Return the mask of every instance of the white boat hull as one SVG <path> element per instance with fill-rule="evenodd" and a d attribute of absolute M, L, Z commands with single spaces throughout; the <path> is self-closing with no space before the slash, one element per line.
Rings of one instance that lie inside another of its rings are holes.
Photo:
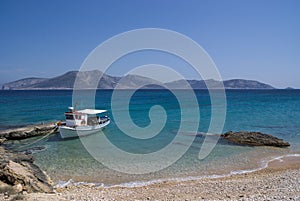
<path fill-rule="evenodd" d="M 110 123 L 110 120 L 107 121 L 107 122 L 93 126 L 77 126 L 76 128 L 72 127 L 64 126 L 59 127 L 60 134 L 62 139 L 69 138 L 80 137 L 90 135 L 96 133 L 100 131 Z"/>

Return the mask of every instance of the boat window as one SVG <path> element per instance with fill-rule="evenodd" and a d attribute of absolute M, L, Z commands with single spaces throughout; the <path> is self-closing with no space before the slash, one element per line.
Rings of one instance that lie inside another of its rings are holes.
<path fill-rule="evenodd" d="M 70 120 L 74 120 L 74 116 L 72 115 L 68 115 L 67 113 L 66 118 L 66 119 Z"/>

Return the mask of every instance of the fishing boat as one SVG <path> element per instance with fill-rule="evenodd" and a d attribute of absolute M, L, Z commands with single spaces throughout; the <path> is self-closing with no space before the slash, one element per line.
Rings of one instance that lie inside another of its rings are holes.
<path fill-rule="evenodd" d="M 75 107 L 68 107 L 69 111 L 65 113 L 65 122 L 60 122 L 58 123 L 60 135 L 61 135 L 61 138 L 68 138 L 79 137 L 88 135 L 96 133 L 104 128 L 110 123 L 110 119 L 107 114 L 107 110 L 91 109 L 78 110 L 78 111 L 73 108 Z"/>

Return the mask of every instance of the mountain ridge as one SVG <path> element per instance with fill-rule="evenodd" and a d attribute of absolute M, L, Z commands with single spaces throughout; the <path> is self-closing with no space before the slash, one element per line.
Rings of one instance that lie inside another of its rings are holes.
<path fill-rule="evenodd" d="M 63 89 L 73 89 L 74 85 L 78 86 L 82 89 L 112 89 L 116 88 L 121 89 L 134 89 L 140 86 L 144 86 L 143 89 L 161 89 L 160 82 L 149 78 L 138 75 L 131 75 L 131 74 L 121 77 L 108 75 L 98 70 L 94 70 L 92 71 L 69 71 L 61 75 L 51 78 L 39 78 L 33 77 L 29 78 L 25 78 L 7 83 L 2 85 L 2 90 L 40 90 Z M 224 85 L 224 89 L 276 89 L 272 86 L 255 80 L 237 79 L 233 79 L 221 81 L 211 80 L 178 80 L 170 82 L 164 83 L 165 86 L 172 89 L 186 89 L 190 88 L 197 89 L 207 89 L 207 87 L 216 89 L 220 88 Z M 101 76 L 101 80 L 99 81 L 100 76 Z"/>

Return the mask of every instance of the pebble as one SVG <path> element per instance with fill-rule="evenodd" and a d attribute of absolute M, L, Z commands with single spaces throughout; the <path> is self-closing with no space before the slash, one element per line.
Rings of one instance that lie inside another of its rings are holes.
<path fill-rule="evenodd" d="M 23 188 L 21 184 L 17 184 L 13 186 L 13 189 L 18 193 L 23 191 Z"/>

